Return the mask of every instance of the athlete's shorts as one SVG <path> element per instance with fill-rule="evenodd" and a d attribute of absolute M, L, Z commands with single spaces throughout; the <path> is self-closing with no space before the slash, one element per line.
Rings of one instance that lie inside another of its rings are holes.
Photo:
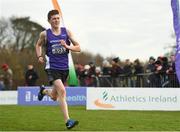
<path fill-rule="evenodd" d="M 45 70 L 47 74 L 49 83 L 51 86 L 55 80 L 60 79 L 64 84 L 66 82 L 69 72 L 69 70 L 61 70 L 47 69 L 49 70 Z"/>

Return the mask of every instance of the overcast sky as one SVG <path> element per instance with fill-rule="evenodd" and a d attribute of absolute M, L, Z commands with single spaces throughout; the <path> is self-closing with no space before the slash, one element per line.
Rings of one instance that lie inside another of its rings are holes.
<path fill-rule="evenodd" d="M 172 17 L 172 13 L 170 5 L 170 0 L 57 0 L 61 6 L 64 18 L 65 26 L 73 32 L 80 43 L 83 51 L 87 50 L 95 54 L 99 53 L 105 57 L 112 56 L 118 56 L 122 60 L 129 58 L 133 61 L 134 59 L 138 58 L 141 60 L 147 60 L 151 56 L 156 57 L 162 55 L 168 51 L 168 46 L 174 44 L 175 40 L 170 36 L 173 32 Z M 8 17 L 15 16 L 19 17 L 26 16 L 30 16 L 31 20 L 37 22 L 43 26 L 49 29 L 49 25 L 47 21 L 47 12 L 53 8 L 51 0 L 0 0 L 0 15 L 3 17 Z"/>

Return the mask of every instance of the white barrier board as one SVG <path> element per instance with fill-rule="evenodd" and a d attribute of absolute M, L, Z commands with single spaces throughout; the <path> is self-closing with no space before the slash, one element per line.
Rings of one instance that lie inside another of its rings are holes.
<path fill-rule="evenodd" d="M 180 88 L 87 88 L 87 99 L 86 108 L 89 110 L 154 110 L 173 111 L 180 111 Z"/>
<path fill-rule="evenodd" d="M 17 105 L 17 91 L 0 91 L 0 105 L 8 105 L 12 104 L 15 105 L 13 104 Z"/>

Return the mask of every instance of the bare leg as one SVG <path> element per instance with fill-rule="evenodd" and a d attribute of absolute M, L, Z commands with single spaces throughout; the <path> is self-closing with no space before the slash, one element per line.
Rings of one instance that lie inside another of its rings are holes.
<path fill-rule="evenodd" d="M 44 95 L 47 95 L 51 97 L 54 101 L 58 100 L 61 108 L 62 113 L 63 113 L 65 124 L 68 130 L 69 129 L 70 129 L 77 125 L 78 125 L 79 122 L 77 120 L 73 120 L 69 118 L 68 107 L 66 100 L 66 92 L 65 87 L 61 80 L 59 79 L 58 79 L 53 82 L 53 87 L 52 91 L 51 89 L 44 89 L 42 86 L 38 95 L 38 99 L 41 101 Z"/>
<path fill-rule="evenodd" d="M 45 89 L 43 92 L 43 94 L 45 94 L 49 96 L 49 98 L 50 96 L 52 100 L 56 101 L 57 99 L 58 94 L 55 88 L 51 89 Z"/>
<path fill-rule="evenodd" d="M 61 110 L 63 113 L 64 119 L 66 123 L 69 118 L 68 107 L 66 100 L 66 91 L 64 86 L 61 80 L 59 79 L 57 80 L 55 80 L 54 83 L 54 87 L 57 92 L 58 96 L 57 95 L 58 100 L 60 103 Z"/>
<path fill-rule="evenodd" d="M 59 101 L 61 109 L 62 113 L 63 111 L 64 120 L 66 123 L 69 118 L 68 107 L 66 100 L 66 91 L 64 85 L 60 79 L 58 79 L 54 81 L 53 84 L 54 84 L 53 89 L 45 89 L 43 90 L 43 94 L 47 95 L 52 98 L 55 102 L 56 100 Z"/>

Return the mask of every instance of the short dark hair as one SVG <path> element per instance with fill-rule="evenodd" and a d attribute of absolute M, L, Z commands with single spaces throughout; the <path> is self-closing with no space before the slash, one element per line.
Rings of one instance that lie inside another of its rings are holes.
<path fill-rule="evenodd" d="M 48 20 L 52 19 L 51 18 L 51 16 L 59 14 L 59 11 L 57 10 L 52 10 L 48 12 Z"/>
<path fill-rule="evenodd" d="M 118 63 L 120 61 L 119 57 L 116 57 L 112 59 L 115 63 Z"/>

